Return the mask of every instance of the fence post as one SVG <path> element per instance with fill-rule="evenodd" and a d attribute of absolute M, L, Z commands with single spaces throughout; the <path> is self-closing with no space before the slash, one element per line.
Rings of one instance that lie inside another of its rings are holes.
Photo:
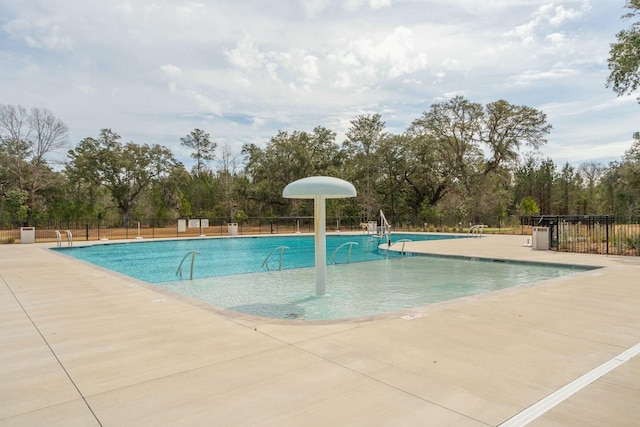
<path fill-rule="evenodd" d="M 85 233 L 86 241 L 89 241 L 89 224 L 87 223 L 85 227 Z"/>
<path fill-rule="evenodd" d="M 609 220 L 610 218 L 611 217 L 607 216 L 605 221 L 606 225 L 606 253 L 608 256 L 609 252 Z"/>

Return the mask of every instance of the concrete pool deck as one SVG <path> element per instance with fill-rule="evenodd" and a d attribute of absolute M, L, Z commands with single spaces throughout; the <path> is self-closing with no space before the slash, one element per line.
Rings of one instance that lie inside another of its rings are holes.
<path fill-rule="evenodd" d="M 605 268 L 553 280 L 427 306 L 374 318 L 344 321 L 303 323 L 236 315 L 153 287 L 47 250 L 52 245 L 0 245 L 0 426 L 112 426 L 207 425 L 290 426 L 363 425 L 498 426 L 588 373 L 620 358 L 620 354 L 640 343 L 640 258 L 557 253 L 522 247 L 528 236 L 488 236 L 480 238 L 406 243 L 405 250 L 437 254 L 601 266 Z M 634 426 L 640 418 L 640 357 L 629 357 L 607 373 L 596 375 L 550 409 L 534 414 L 530 426 Z"/>

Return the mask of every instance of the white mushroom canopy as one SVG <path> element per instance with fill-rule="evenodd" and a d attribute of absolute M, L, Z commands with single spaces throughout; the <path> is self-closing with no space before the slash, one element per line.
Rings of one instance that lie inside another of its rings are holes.
<path fill-rule="evenodd" d="M 309 199 L 313 199 L 319 196 L 326 198 L 340 198 L 355 197 L 357 194 L 355 187 L 350 183 L 338 178 L 326 176 L 311 176 L 313 177 L 302 178 L 287 185 L 283 191 L 283 197 L 288 198 Z"/>

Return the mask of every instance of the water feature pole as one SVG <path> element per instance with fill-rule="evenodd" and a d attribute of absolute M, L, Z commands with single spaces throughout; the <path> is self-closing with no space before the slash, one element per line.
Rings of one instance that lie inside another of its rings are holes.
<path fill-rule="evenodd" d="M 326 294 L 326 212 L 325 197 L 323 196 L 319 195 L 314 198 L 315 248 L 316 287 L 316 295 L 321 296 Z"/>
<path fill-rule="evenodd" d="M 355 197 L 357 193 L 354 186 L 350 183 L 338 178 L 323 176 L 315 176 L 301 179 L 288 184 L 283 191 L 283 197 L 287 198 L 314 199 L 315 249 L 316 293 L 317 296 L 322 296 L 326 294 L 326 198 L 338 198 Z"/>

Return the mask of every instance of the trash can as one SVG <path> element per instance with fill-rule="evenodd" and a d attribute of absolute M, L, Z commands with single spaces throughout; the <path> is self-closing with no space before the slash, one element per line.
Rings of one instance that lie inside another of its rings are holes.
<path fill-rule="evenodd" d="M 532 245 L 532 249 L 537 250 L 549 250 L 549 227 L 533 227 Z"/>
<path fill-rule="evenodd" d="M 238 233 L 238 223 L 228 223 L 228 235 L 231 236 L 236 236 Z"/>
<path fill-rule="evenodd" d="M 21 227 L 20 230 L 20 236 L 21 244 L 34 244 L 35 242 L 35 227 Z"/>

